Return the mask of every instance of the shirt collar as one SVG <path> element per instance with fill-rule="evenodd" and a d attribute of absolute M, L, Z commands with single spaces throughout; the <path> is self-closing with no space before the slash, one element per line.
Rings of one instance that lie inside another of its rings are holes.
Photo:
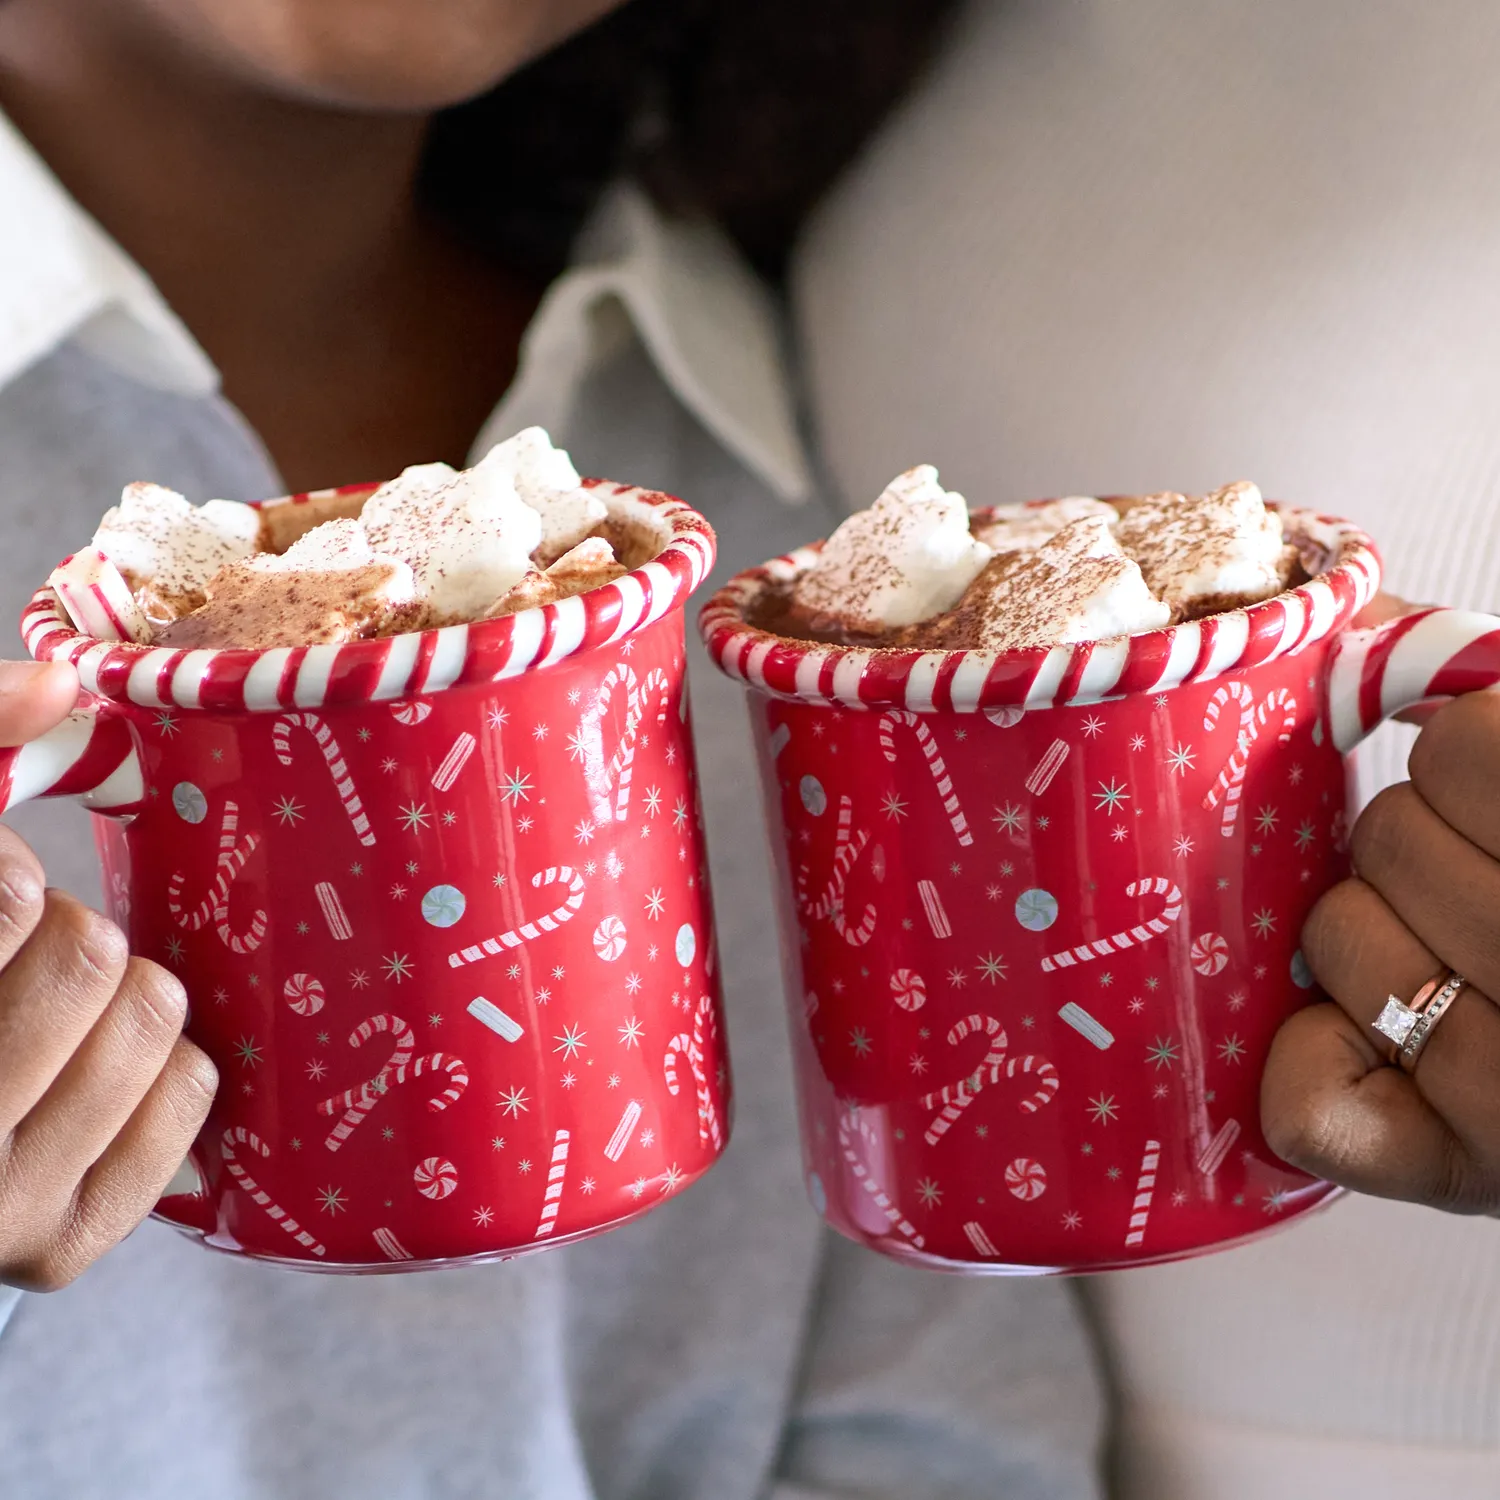
<path fill-rule="evenodd" d="M 208 358 L 144 274 L 94 220 L 79 207 L 11 123 L 0 114 L 0 389 L 70 337 L 143 383 L 187 394 L 204 394 L 217 388 L 217 373 Z"/>
<path fill-rule="evenodd" d="M 584 231 L 576 264 L 550 287 L 524 339 L 517 378 L 482 432 L 477 451 L 526 424 L 563 427 L 582 381 L 608 347 L 610 322 L 599 315 L 603 303 L 622 307 L 668 388 L 719 442 L 788 502 L 804 501 L 813 490 L 800 438 L 775 301 L 719 230 L 704 222 L 666 218 L 638 189 L 623 183 L 607 193 Z M 142 270 L 74 200 L 11 123 L 0 114 L 0 390 L 68 339 L 143 384 L 188 395 L 206 395 L 218 389 L 217 369 Z"/>

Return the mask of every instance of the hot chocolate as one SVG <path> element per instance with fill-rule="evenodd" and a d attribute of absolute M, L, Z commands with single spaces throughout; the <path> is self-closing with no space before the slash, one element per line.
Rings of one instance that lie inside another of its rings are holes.
<path fill-rule="evenodd" d="M 963 497 L 940 487 L 936 469 L 923 465 L 897 478 L 869 510 L 852 515 L 826 541 L 813 564 L 791 587 L 766 625 L 784 634 L 863 645 L 904 648 L 1001 650 L 1051 646 L 1134 634 L 1262 601 L 1306 577 L 1296 543 L 1284 535 L 1281 514 L 1265 505 L 1256 486 L 1240 482 L 1204 496 L 1165 494 L 1107 499 L 1080 497 L 991 509 L 971 517 Z"/>
<path fill-rule="evenodd" d="M 627 572 L 616 551 L 628 547 L 597 488 L 582 482 L 567 455 L 534 427 L 495 447 L 479 464 L 463 472 L 440 463 L 415 466 L 366 495 L 326 494 L 294 507 L 258 508 L 216 499 L 199 506 L 156 484 L 132 483 L 102 520 L 90 547 L 66 560 L 49 580 L 77 627 L 92 635 L 183 648 L 296 646 L 334 643 L 500 617 L 593 589 Z"/>

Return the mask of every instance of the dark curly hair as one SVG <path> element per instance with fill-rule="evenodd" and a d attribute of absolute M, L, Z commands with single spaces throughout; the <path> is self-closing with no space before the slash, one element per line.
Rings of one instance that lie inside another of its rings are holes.
<path fill-rule="evenodd" d="M 561 268 L 575 233 L 604 184 L 624 171 L 641 179 L 667 208 L 708 213 L 723 225 L 763 273 L 778 278 L 796 230 L 814 203 L 921 67 L 956 0 L 636 0 L 480 98 L 441 114 L 433 126 L 424 169 L 425 195 L 444 216 L 509 263 L 549 275 Z"/>

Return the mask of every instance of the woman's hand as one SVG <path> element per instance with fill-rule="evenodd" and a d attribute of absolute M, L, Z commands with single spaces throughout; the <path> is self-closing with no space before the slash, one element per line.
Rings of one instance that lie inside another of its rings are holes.
<path fill-rule="evenodd" d="M 1429 718 L 1410 759 L 1410 780 L 1380 793 L 1359 818 L 1351 838 L 1355 876 L 1331 890 L 1313 910 L 1303 934 L 1303 952 L 1332 1003 L 1314 1005 L 1289 1018 L 1275 1039 L 1262 1087 L 1262 1122 L 1270 1146 L 1297 1167 L 1361 1191 L 1468 1213 L 1500 1212 L 1500 1009 L 1490 997 L 1500 997 L 1500 696 L 1474 694 L 1445 705 Z M 1411 1076 L 1386 1062 L 1386 1042 L 1370 1026 L 1391 994 L 1408 1003 L 1422 985 L 1448 967 L 1471 981 L 1433 1030 Z"/>
<path fill-rule="evenodd" d="M 45 889 L 43 871 L 26 844 L 9 829 L 0 828 L 0 1282 L 43 1291 L 64 1286 L 140 1223 L 181 1162 L 211 1104 L 218 1077 L 208 1057 L 180 1036 L 187 999 L 180 982 L 153 963 L 129 956 L 124 935 L 112 923 L 61 892 Z M 69 667 L 0 662 L 0 745 L 24 744 L 62 720 L 77 698 L 77 678 Z"/>

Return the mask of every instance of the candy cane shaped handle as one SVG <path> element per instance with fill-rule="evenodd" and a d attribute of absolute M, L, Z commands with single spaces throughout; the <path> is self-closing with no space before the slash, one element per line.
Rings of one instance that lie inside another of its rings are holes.
<path fill-rule="evenodd" d="M 72 796 L 96 811 L 122 814 L 140 809 L 144 800 L 143 772 L 132 732 L 124 716 L 96 705 L 86 705 L 75 710 L 52 730 L 23 746 L 0 749 L 0 813 L 34 798 Z"/>
<path fill-rule="evenodd" d="M 1428 699 L 1452 697 L 1500 685 L 1500 616 L 1451 609 L 1429 609 L 1402 616 L 1374 629 L 1345 631 L 1334 643 L 1326 689 L 1332 743 L 1347 753 L 1384 720 Z"/>

